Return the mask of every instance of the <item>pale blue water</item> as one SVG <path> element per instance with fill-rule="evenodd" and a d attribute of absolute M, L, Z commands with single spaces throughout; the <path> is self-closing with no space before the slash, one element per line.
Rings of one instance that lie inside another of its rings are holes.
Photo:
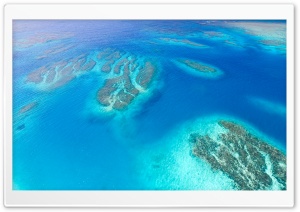
<path fill-rule="evenodd" d="M 253 103 L 250 99 L 262 99 L 285 108 L 286 104 L 286 49 L 279 49 L 277 45 L 261 45 L 260 39 L 272 40 L 277 38 L 263 38 L 246 32 L 240 28 L 209 23 L 196 21 L 14 21 L 14 41 L 47 34 L 65 35 L 70 34 L 67 38 L 51 40 L 24 48 L 14 45 L 13 59 L 13 101 L 14 121 L 13 148 L 13 179 L 14 189 L 29 190 L 117 190 L 189 189 L 232 189 L 232 182 L 221 173 L 212 172 L 207 164 L 191 157 L 187 139 L 189 133 L 185 127 L 195 123 L 199 124 L 199 128 L 205 127 L 205 123 L 217 117 L 232 117 L 248 124 L 269 138 L 270 143 L 285 152 L 286 144 L 286 115 L 275 111 L 270 112 L 267 105 Z M 25 79 L 27 74 L 44 65 L 50 64 L 64 59 L 73 58 L 83 53 L 92 54 L 108 47 L 112 47 L 138 56 L 154 58 L 159 65 L 157 79 L 152 84 L 152 90 L 129 106 L 128 110 L 114 114 L 97 113 L 96 95 L 104 80 L 93 71 L 89 72 L 54 90 L 48 91 L 38 89 L 33 85 L 26 84 Z M 176 65 L 173 61 L 178 58 L 185 58 L 201 61 L 206 64 L 210 64 L 222 70 L 222 75 L 214 79 L 194 75 Z M 209 46 L 206 48 L 197 48 L 184 44 L 175 45 L 161 42 L 159 38 L 186 39 Z M 68 44 L 75 45 L 66 51 L 50 55 L 43 59 L 35 59 L 46 50 Z M 17 115 L 21 107 L 33 101 L 37 101 L 39 105 L 21 116 Z M 208 37 L 202 34 L 203 31 L 216 31 L 227 34 L 227 37 Z M 285 21 L 261 22 L 262 23 L 277 24 L 285 26 Z M 229 36 L 237 45 L 229 45 L 225 43 Z M 26 127 L 21 130 L 16 129 L 22 124 Z"/>

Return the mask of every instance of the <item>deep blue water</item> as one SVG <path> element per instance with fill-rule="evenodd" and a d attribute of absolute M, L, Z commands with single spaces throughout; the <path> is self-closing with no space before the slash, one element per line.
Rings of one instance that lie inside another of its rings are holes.
<path fill-rule="evenodd" d="M 265 46 L 257 41 L 261 38 L 239 29 L 210 24 L 202 25 L 195 21 L 14 21 L 14 41 L 27 40 L 33 37 L 48 34 L 62 35 L 71 34 L 68 38 L 50 40 L 24 48 L 14 45 L 13 76 L 14 131 L 13 140 L 13 179 L 14 189 L 45 190 L 115 190 L 157 189 L 197 189 L 189 181 L 196 181 L 187 169 L 188 175 L 176 173 L 176 166 L 188 167 L 190 162 L 183 162 L 182 153 L 172 152 L 170 141 L 186 146 L 177 136 L 183 136 L 179 132 L 182 127 L 197 120 L 217 116 L 221 119 L 228 116 L 246 123 L 269 138 L 269 142 L 285 152 L 286 142 L 286 116 L 275 112 L 270 112 L 268 106 L 253 103 L 252 99 L 262 99 L 270 103 L 272 107 L 277 105 L 286 106 L 286 52 L 274 46 Z M 90 54 L 111 47 L 132 54 L 153 59 L 159 64 L 156 78 L 149 93 L 138 99 L 124 111 L 113 114 L 94 113 L 89 109 L 97 107 L 95 99 L 98 90 L 103 83 L 103 79 L 93 72 L 80 76 L 63 86 L 51 91 L 41 90 L 25 83 L 26 75 L 38 68 L 65 59 L 73 58 L 83 53 Z M 179 58 L 187 58 L 215 66 L 222 71 L 222 75 L 216 78 L 209 78 L 196 76 L 176 65 L 173 61 Z M 197 48 L 184 44 L 175 45 L 161 42 L 160 38 L 186 39 L 209 46 L 208 48 Z M 228 189 L 230 182 L 219 182 L 226 177 L 217 174 L 213 180 L 208 173 L 207 181 L 215 182 L 215 188 L 203 185 L 202 189 Z M 230 35 L 238 45 L 227 45 L 224 37 L 206 37 L 200 32 L 213 30 Z M 70 44 L 75 46 L 66 51 L 50 55 L 43 59 L 35 58 L 48 49 Z M 21 116 L 17 115 L 21 107 L 33 101 L 37 101 L 39 105 Z M 161 166 L 160 170 L 149 168 L 152 159 Z M 163 166 L 170 159 L 174 159 L 174 163 Z M 25 128 L 21 130 L 15 129 L 23 123 Z M 156 152 L 163 152 L 161 156 L 156 156 Z M 174 188 L 170 181 L 179 186 Z"/>

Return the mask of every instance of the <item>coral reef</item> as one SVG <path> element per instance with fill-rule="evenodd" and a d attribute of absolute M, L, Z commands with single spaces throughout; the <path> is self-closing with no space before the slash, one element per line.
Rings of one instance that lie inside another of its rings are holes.
<path fill-rule="evenodd" d="M 177 45 L 183 45 L 192 47 L 201 48 L 207 48 L 208 46 L 206 45 L 191 41 L 187 39 L 183 39 L 167 38 L 160 38 L 160 40 L 170 44 Z"/>
<path fill-rule="evenodd" d="M 84 54 L 72 59 L 67 60 L 63 60 L 52 64 L 41 67 L 33 71 L 27 75 L 25 82 L 28 83 L 33 83 L 40 86 L 40 88 L 47 90 L 55 89 L 64 85 L 82 73 L 92 70 L 96 66 L 96 61 L 87 57 L 89 56 Z"/>
<path fill-rule="evenodd" d="M 38 103 L 34 101 L 35 102 L 32 102 L 22 107 L 19 111 L 20 114 L 23 114 L 33 109 L 34 108 L 38 105 Z"/>
<path fill-rule="evenodd" d="M 97 99 L 100 104 L 109 108 L 117 110 L 121 110 L 126 109 L 129 104 L 143 91 L 147 90 L 150 84 L 154 77 L 155 73 L 155 67 L 152 62 L 146 60 L 139 64 L 136 57 L 132 55 L 126 55 L 125 57 L 118 51 L 110 49 L 106 50 L 98 54 L 98 59 L 101 58 L 106 61 L 102 67 L 101 71 L 106 74 L 111 73 L 114 77 L 106 79 L 103 86 L 99 90 L 97 94 Z"/>
<path fill-rule="evenodd" d="M 49 49 L 43 52 L 40 56 L 36 57 L 36 59 L 43 59 L 48 57 L 52 55 L 58 54 L 64 52 L 65 52 L 75 47 L 76 46 L 72 45 L 68 44 L 70 45 L 63 45 L 57 46 L 51 49 Z"/>
<path fill-rule="evenodd" d="M 190 140 L 193 144 L 193 154 L 198 157 L 208 162 L 214 170 L 218 170 L 228 175 L 235 183 L 237 189 L 242 190 L 270 190 L 268 189 L 282 190 L 286 190 L 286 156 L 280 151 L 249 132 L 242 126 L 230 121 L 221 120 L 217 123 L 226 130 L 226 133 L 219 133 L 217 139 L 212 137 L 211 135 L 201 135 L 197 133 L 190 134 Z"/>
<path fill-rule="evenodd" d="M 211 72 L 209 73 L 217 72 L 217 71 L 214 67 L 198 62 L 190 60 L 184 59 L 179 59 L 181 60 L 177 60 L 181 63 L 197 71 L 204 72 Z"/>
<path fill-rule="evenodd" d="M 64 39 L 67 39 L 73 37 L 74 35 L 70 33 L 59 34 L 53 33 L 38 33 L 40 34 L 35 34 L 26 38 L 22 39 L 18 39 L 14 40 L 14 47 L 21 48 L 26 48 L 34 46 L 34 45 L 47 43 Z"/>

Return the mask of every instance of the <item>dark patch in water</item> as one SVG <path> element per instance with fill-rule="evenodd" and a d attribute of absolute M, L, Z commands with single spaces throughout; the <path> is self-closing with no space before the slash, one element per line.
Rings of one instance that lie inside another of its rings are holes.
<path fill-rule="evenodd" d="M 151 166 L 155 169 L 161 168 L 160 167 L 160 166 L 156 164 L 154 164 Z"/>
<path fill-rule="evenodd" d="M 24 128 L 25 130 L 25 124 L 23 124 L 17 127 L 18 132 L 19 131 L 23 130 Z"/>

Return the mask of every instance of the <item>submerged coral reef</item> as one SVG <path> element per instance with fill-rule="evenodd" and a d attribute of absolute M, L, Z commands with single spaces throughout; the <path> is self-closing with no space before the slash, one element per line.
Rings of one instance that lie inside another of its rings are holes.
<path fill-rule="evenodd" d="M 41 55 L 37 56 L 36 59 L 41 59 L 48 58 L 50 56 L 55 55 L 61 53 L 65 53 L 69 50 L 75 47 L 74 45 L 70 44 L 66 45 L 62 45 L 56 46 L 53 48 L 48 49 L 44 51 Z"/>
<path fill-rule="evenodd" d="M 169 44 L 176 45 L 181 45 L 189 47 L 198 48 L 208 48 L 208 46 L 203 44 L 199 43 L 186 39 L 182 39 L 168 38 L 160 38 L 160 41 L 162 41 Z"/>
<path fill-rule="evenodd" d="M 33 83 L 40 86 L 41 89 L 48 90 L 54 89 L 60 87 L 64 85 L 73 79 L 81 73 L 92 70 L 96 64 L 96 61 L 87 57 L 85 54 L 68 60 L 63 60 L 49 65 L 43 66 L 29 73 L 26 77 L 25 83 Z"/>
<path fill-rule="evenodd" d="M 39 102 L 33 101 L 35 102 L 28 103 L 28 104 L 23 106 L 19 111 L 20 114 L 23 114 L 31 110 L 36 107 L 37 107 L 38 103 Z"/>
<path fill-rule="evenodd" d="M 184 58 L 179 58 L 173 61 L 176 65 L 178 67 L 182 70 L 192 75 L 204 78 L 214 79 L 218 79 L 219 78 L 223 75 L 223 71 L 216 67 L 210 64 L 205 63 L 201 61 Z"/>
<path fill-rule="evenodd" d="M 38 44 L 45 44 L 50 42 L 59 41 L 66 39 L 72 38 L 74 35 L 71 33 L 41 33 L 37 34 L 34 34 L 25 38 L 21 39 L 15 39 L 14 42 L 14 47 L 19 48 L 26 48 L 34 46 Z"/>
<path fill-rule="evenodd" d="M 106 79 L 103 86 L 99 90 L 97 95 L 97 99 L 100 104 L 104 106 L 112 109 L 121 110 L 126 109 L 129 104 L 142 92 L 146 91 L 154 77 L 155 73 L 155 68 L 154 64 L 150 61 L 146 60 L 142 60 L 138 62 L 136 57 L 132 55 L 124 55 L 117 51 L 108 49 L 98 54 L 98 59 L 104 59 L 105 62 L 101 69 L 101 71 L 107 74 L 113 74 L 113 77 Z"/>
<path fill-rule="evenodd" d="M 193 144 L 192 154 L 208 162 L 214 170 L 218 170 L 228 175 L 232 179 L 234 180 L 236 188 L 240 190 L 267 190 L 271 189 L 278 190 L 286 190 L 286 157 L 282 152 L 251 133 L 242 126 L 230 121 L 221 120 L 217 123 L 226 130 L 226 133 L 222 132 L 219 133 L 215 139 L 210 135 L 203 135 L 196 133 L 190 134 L 190 140 Z"/>
<path fill-rule="evenodd" d="M 26 75 L 25 83 L 33 84 L 42 90 L 53 90 L 66 84 L 75 78 L 93 69 L 102 80 L 104 80 L 103 86 L 97 91 L 97 102 L 108 109 L 124 110 L 139 94 L 147 91 L 156 74 L 156 66 L 150 59 L 144 58 L 139 58 L 134 55 L 111 48 L 107 48 L 95 54 L 83 54 L 74 58 L 64 60 L 40 67 Z"/>
<path fill-rule="evenodd" d="M 185 59 L 181 59 L 177 61 L 179 61 L 179 62 L 184 64 L 189 67 L 195 70 L 202 72 L 217 72 L 217 69 L 213 68 L 215 67 L 210 66 L 197 62 L 190 60 Z"/>
<path fill-rule="evenodd" d="M 284 53 L 286 50 L 286 24 L 283 22 L 272 22 L 274 23 L 269 22 L 251 21 L 252 22 L 246 21 L 231 21 L 233 22 L 228 22 L 220 24 L 224 27 L 239 31 L 237 32 L 242 32 L 248 35 L 249 35 L 256 40 L 260 47 L 266 50 L 270 50 L 271 51 L 280 53 L 280 52 Z"/>

